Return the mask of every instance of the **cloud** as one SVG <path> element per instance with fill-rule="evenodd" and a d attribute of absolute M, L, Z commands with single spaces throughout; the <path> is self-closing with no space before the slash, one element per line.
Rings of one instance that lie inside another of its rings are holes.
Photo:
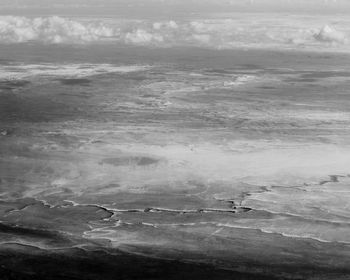
<path fill-rule="evenodd" d="M 328 25 L 326 25 L 316 34 L 314 35 L 315 39 L 322 42 L 339 43 L 343 44 L 347 42 L 347 38 L 346 35 L 339 31 L 333 28 Z"/>
<path fill-rule="evenodd" d="M 74 43 L 94 41 L 101 39 L 115 36 L 115 30 L 100 23 L 90 23 L 86 24 L 57 16 L 43 18 L 43 17 L 34 18 L 34 19 L 24 17 L 4 16 L 0 18 L 0 39 L 2 43 L 18 43 L 32 41 L 37 41 L 49 43 Z"/>
<path fill-rule="evenodd" d="M 0 20 L 0 44 L 33 42 L 47 44 L 75 44 L 108 43 L 161 47 L 187 46 L 219 49 L 244 48 L 297 48 L 301 46 L 317 48 L 337 47 L 348 43 L 346 30 L 348 20 L 337 21 L 337 26 L 342 32 L 328 25 L 320 29 L 321 21 L 315 17 L 314 21 L 307 19 L 276 17 L 272 20 L 270 17 L 261 18 L 242 16 L 234 18 L 218 18 L 174 21 L 174 20 L 153 21 L 149 20 L 122 20 L 116 19 L 100 20 L 81 18 L 71 19 L 57 16 L 32 18 L 11 16 L 2 16 Z"/>
<path fill-rule="evenodd" d="M 152 33 L 142 29 L 138 29 L 132 32 L 128 32 L 125 36 L 125 42 L 128 43 L 140 45 L 156 44 L 156 45 L 163 42 L 165 40 L 164 39 L 160 34 Z"/>

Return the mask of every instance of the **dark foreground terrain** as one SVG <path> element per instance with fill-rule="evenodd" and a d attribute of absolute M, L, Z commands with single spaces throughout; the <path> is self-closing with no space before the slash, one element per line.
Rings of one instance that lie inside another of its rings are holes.
<path fill-rule="evenodd" d="M 6 250 L 2 250 L 0 262 L 1 263 L 0 274 L 1 279 L 8 280 L 32 280 L 85 279 L 89 280 L 130 279 L 204 279 L 261 280 L 294 279 L 305 279 L 305 274 L 310 279 L 344 279 L 348 279 L 349 270 L 340 271 L 340 270 L 333 271 L 329 269 L 322 270 L 309 267 L 282 265 L 275 267 L 271 267 L 249 263 L 241 263 L 239 269 L 229 269 L 221 268 L 216 265 L 196 263 L 185 263 L 178 260 L 168 260 L 151 258 L 115 251 L 111 254 L 101 250 L 88 252 L 78 249 L 64 250 L 60 250 L 53 252 L 47 252 L 28 247 L 14 245 Z M 251 273 L 245 272 L 241 272 L 241 270 L 249 270 L 249 266 L 253 266 L 255 270 L 259 267 L 260 272 Z M 271 271 L 279 272 L 278 276 L 271 274 Z M 297 271 L 294 277 L 289 276 Z"/>

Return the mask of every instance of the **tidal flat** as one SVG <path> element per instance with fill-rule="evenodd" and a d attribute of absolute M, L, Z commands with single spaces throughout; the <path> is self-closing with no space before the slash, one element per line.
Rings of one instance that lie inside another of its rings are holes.
<path fill-rule="evenodd" d="M 0 59 L 0 122 L 0 276 L 5 279 L 212 279 L 350 279 L 350 205 L 350 138 L 349 134 L 350 114 L 350 55 L 339 53 L 281 50 L 215 50 L 184 47 L 153 49 L 154 48 L 92 45 L 88 47 L 64 45 L 48 46 L 26 43 L 1 46 Z"/>

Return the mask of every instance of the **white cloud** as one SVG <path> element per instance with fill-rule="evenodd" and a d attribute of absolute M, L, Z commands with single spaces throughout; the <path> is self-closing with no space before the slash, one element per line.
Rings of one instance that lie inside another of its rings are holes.
<path fill-rule="evenodd" d="M 107 37 L 112 37 L 116 35 L 116 31 L 100 23 L 92 23 L 84 24 L 80 22 L 56 16 L 44 18 L 42 17 L 32 19 L 24 17 L 5 16 L 0 18 L 0 40 L 4 43 L 17 43 L 31 41 L 37 41 L 49 43 L 74 43 L 94 41 Z"/>
<path fill-rule="evenodd" d="M 150 44 L 155 43 L 153 44 L 161 43 L 164 41 L 163 37 L 161 35 L 152 33 L 142 29 L 138 29 L 132 32 L 128 32 L 125 36 L 125 42 L 128 43 L 145 45 L 146 44 Z"/>
<path fill-rule="evenodd" d="M 116 44 L 127 44 L 157 47 L 190 46 L 224 49 L 245 47 L 262 48 L 296 48 L 300 46 L 324 48 L 348 44 L 349 20 L 337 20 L 336 29 L 327 25 L 321 28 L 325 23 L 316 16 L 311 22 L 309 18 L 288 18 L 275 16 L 272 20 L 269 16 L 257 18 L 253 15 L 249 16 L 245 15 L 238 16 L 234 18 L 198 19 L 194 21 L 182 20 L 155 21 L 145 20 L 102 20 L 72 19 L 60 17 L 44 17 L 32 18 L 8 16 L 0 17 L 0 43 L 22 43 L 31 41 L 48 44 L 81 44 L 110 42 Z"/>
<path fill-rule="evenodd" d="M 326 25 L 318 32 L 320 33 L 315 34 L 315 38 L 320 41 L 325 42 L 337 43 L 341 43 L 343 44 L 347 42 L 347 37 L 341 32 L 336 30 L 328 25 Z"/>

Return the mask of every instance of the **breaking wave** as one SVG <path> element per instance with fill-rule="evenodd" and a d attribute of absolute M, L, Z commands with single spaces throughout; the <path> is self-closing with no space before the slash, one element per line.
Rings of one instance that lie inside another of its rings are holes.
<path fill-rule="evenodd" d="M 269 19 L 246 18 L 212 19 L 165 21 L 138 20 L 65 18 L 56 16 L 31 18 L 12 16 L 1 16 L 0 21 L 0 43 L 13 43 L 36 42 L 51 44 L 83 44 L 97 42 L 111 42 L 134 45 L 158 47 L 189 46 L 204 47 L 220 49 L 225 49 L 245 47 L 258 48 L 297 48 L 301 46 L 306 47 L 331 47 L 348 44 L 346 31 L 340 31 L 329 25 L 325 25 L 317 19 L 309 20 L 290 18 L 278 18 L 273 20 Z M 339 24 L 347 25 L 347 20 Z"/>
<path fill-rule="evenodd" d="M 86 77 L 103 74 L 112 73 L 126 73 L 142 71 L 146 70 L 151 67 L 147 65 L 126 65 L 122 66 L 109 64 L 90 64 L 84 63 L 82 64 L 24 64 L 0 65 L 0 80 L 12 80 L 29 79 L 37 77 L 68 77 L 79 78 Z"/>

